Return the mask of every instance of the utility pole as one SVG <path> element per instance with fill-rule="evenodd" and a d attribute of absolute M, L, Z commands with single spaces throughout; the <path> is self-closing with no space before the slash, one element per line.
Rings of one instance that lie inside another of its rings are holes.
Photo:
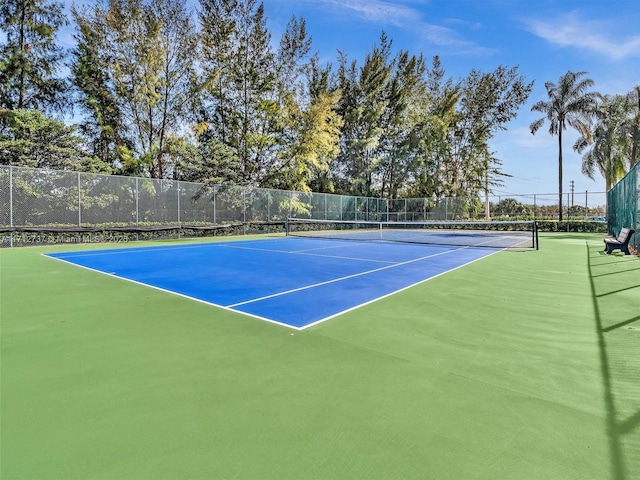
<path fill-rule="evenodd" d="M 575 185 L 575 181 L 571 180 L 570 184 L 571 194 L 571 206 L 575 205 L 574 204 L 574 195 Z"/>

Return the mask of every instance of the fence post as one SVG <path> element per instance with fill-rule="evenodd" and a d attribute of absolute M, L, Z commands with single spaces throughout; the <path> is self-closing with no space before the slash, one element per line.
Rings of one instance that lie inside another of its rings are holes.
<path fill-rule="evenodd" d="M 13 229 L 13 171 L 13 166 L 9 165 L 9 213 L 10 227 Z M 10 234 L 10 246 L 13 247 L 13 230 L 12 230 Z"/>
<path fill-rule="evenodd" d="M 139 179 L 137 176 L 135 179 L 135 196 L 136 216 L 136 226 L 140 225 L 139 224 Z"/>
<path fill-rule="evenodd" d="M 78 225 L 80 228 L 82 224 L 81 205 L 81 174 L 79 171 L 77 174 L 78 198 Z"/>
<path fill-rule="evenodd" d="M 567 232 L 570 232 L 570 207 L 569 205 L 570 195 L 568 192 L 566 195 L 567 199 L 567 203 L 566 201 L 567 207 L 566 220 L 567 224 L 566 229 Z"/>
<path fill-rule="evenodd" d="M 585 193 L 585 216 L 589 216 L 588 203 L 588 190 L 586 190 Z"/>
<path fill-rule="evenodd" d="M 324 197 L 324 219 L 326 220 L 328 219 L 327 202 L 328 195 L 325 193 L 323 193 Z"/>

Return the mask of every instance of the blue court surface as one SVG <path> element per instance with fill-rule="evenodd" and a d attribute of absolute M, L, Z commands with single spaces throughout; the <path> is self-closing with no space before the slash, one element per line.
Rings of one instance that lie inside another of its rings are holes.
<path fill-rule="evenodd" d="M 109 275 L 183 296 L 198 301 L 297 329 L 303 329 L 437 276 L 494 253 L 497 249 L 406 244 L 386 242 L 361 242 L 337 240 L 294 238 L 270 238 L 272 239 L 61 253 L 47 255 L 53 258 Z"/>

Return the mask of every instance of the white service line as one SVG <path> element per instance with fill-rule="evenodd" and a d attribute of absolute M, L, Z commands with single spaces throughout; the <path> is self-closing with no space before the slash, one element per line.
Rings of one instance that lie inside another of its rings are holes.
<path fill-rule="evenodd" d="M 373 273 L 409 264 L 460 250 L 468 248 L 469 247 L 462 247 L 453 250 L 449 250 L 407 261 L 393 264 L 371 270 L 334 279 L 306 286 L 266 296 L 226 306 L 229 308 L 234 308 L 243 305 L 253 303 L 272 298 L 321 286 Z"/>
<path fill-rule="evenodd" d="M 71 265 L 75 267 L 79 267 L 96 273 L 105 275 L 119 280 L 123 280 L 134 284 L 139 285 L 187 299 L 235 313 L 239 313 L 251 317 L 296 330 L 301 330 L 301 328 L 289 324 L 250 313 L 234 310 L 230 307 L 224 305 L 218 304 L 177 292 L 159 287 L 135 280 L 117 275 L 118 274 L 103 271 L 71 262 L 65 259 L 50 256 L 45 254 L 41 254 L 42 256 Z"/>
<path fill-rule="evenodd" d="M 503 250 L 495 250 L 495 251 L 485 256 L 477 258 L 466 263 L 455 267 L 414 283 L 412 284 L 381 296 L 362 303 L 333 314 L 298 328 L 301 331 L 324 322 L 341 315 L 390 296 L 431 280 L 461 268 L 495 254 Z"/>
<path fill-rule="evenodd" d="M 352 257 L 336 255 L 329 255 L 317 253 L 308 253 L 320 250 L 324 250 L 332 248 L 340 248 L 345 245 L 341 245 L 330 247 L 326 247 L 315 249 L 309 249 L 289 251 L 284 250 L 270 249 L 251 247 L 246 247 L 235 245 L 226 245 L 225 248 L 230 248 L 248 250 L 260 251 L 284 254 L 302 255 L 329 258 L 349 260 L 370 262 L 372 263 L 395 264 L 395 262 L 382 260 L 378 260 L 367 258 Z"/>

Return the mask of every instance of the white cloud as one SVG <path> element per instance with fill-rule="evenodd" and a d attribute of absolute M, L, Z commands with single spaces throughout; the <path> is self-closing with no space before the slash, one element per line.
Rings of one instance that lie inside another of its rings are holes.
<path fill-rule="evenodd" d="M 423 14 L 415 8 L 395 2 L 379 0 L 306 0 L 307 2 L 316 4 L 332 10 L 338 15 L 349 15 L 354 16 L 365 22 L 383 25 L 389 25 L 413 31 L 422 41 L 440 47 L 447 47 L 452 54 L 465 54 L 484 55 L 494 53 L 494 50 L 486 48 L 466 39 L 455 30 L 444 26 L 428 23 L 423 20 Z M 469 29 L 477 29 L 478 25 L 460 21 L 456 25 Z M 448 18 L 446 22 L 452 25 L 457 23 L 453 20 Z"/>
<path fill-rule="evenodd" d="M 532 149 L 539 150 L 557 147 L 557 137 L 552 137 L 548 132 L 548 127 L 543 126 L 534 136 L 527 126 L 510 127 L 508 131 L 502 131 L 497 134 L 495 138 L 496 146 L 504 145 L 508 145 L 512 148 L 523 149 Z"/>
<path fill-rule="evenodd" d="M 421 24 L 420 29 L 421 37 L 427 42 L 442 47 L 447 47 L 450 51 L 449 53 L 461 54 L 484 55 L 495 53 L 496 50 L 480 46 L 476 43 L 466 40 L 455 31 L 449 28 L 430 24 Z"/>
<path fill-rule="evenodd" d="M 465 27 L 470 30 L 480 30 L 484 28 L 481 22 L 470 22 L 470 21 L 457 18 L 449 18 L 444 20 L 447 24 Z"/>
<path fill-rule="evenodd" d="M 354 13 L 359 17 L 369 22 L 390 24 L 401 27 L 411 23 L 419 22 L 421 17 L 420 12 L 412 8 L 406 6 L 378 0 L 351 0 L 347 1 L 331 0 L 321 0 L 313 3 L 317 3 L 344 11 L 350 11 Z"/>
<path fill-rule="evenodd" d="M 545 40 L 561 47 L 574 47 L 589 50 L 598 54 L 617 60 L 640 57 L 640 35 L 631 35 L 621 39 L 615 39 L 614 25 L 609 32 L 607 26 L 604 22 L 585 20 L 581 19 L 575 11 L 565 15 L 550 19 L 529 19 L 524 21 L 528 28 L 532 33 Z"/>

